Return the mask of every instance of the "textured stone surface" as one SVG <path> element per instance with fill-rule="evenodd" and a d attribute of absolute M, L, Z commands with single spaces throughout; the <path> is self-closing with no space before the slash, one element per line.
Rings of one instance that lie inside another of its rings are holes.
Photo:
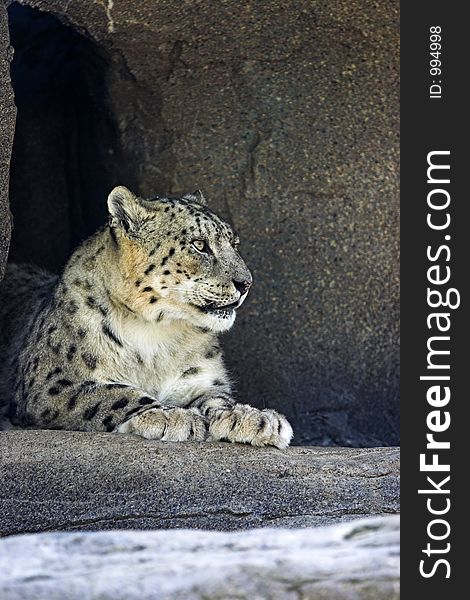
<path fill-rule="evenodd" d="M 292 0 L 246 3 L 236 1 L 175 3 L 171 0 L 95 2 L 91 1 L 30 0 L 24 3 L 52 13 L 87 38 L 108 67 L 103 70 L 87 46 L 82 90 L 91 85 L 89 96 L 65 105 L 59 89 L 59 110 L 19 114 L 25 154 L 15 165 L 13 187 L 22 224 L 14 241 L 14 257 L 48 260 L 53 267 L 64 260 L 73 241 L 104 218 L 104 189 L 114 183 L 129 184 L 143 194 L 174 193 L 199 187 L 205 190 L 213 208 L 232 221 L 242 238 L 242 250 L 255 277 L 253 290 L 225 344 L 241 398 L 258 406 L 270 406 L 286 413 L 294 425 L 297 443 L 360 445 L 386 445 L 398 443 L 398 2 L 359 0 L 312 1 Z M 110 114 L 107 128 L 91 120 L 100 101 Z M 41 106 L 56 106 L 57 97 L 41 96 Z M 30 131 L 48 131 L 47 143 L 33 137 Z M 65 226 L 62 214 L 74 215 L 74 226 Z M 30 222 L 44 234 L 32 235 Z M 44 250 L 44 235 L 50 240 L 49 251 Z M 66 120 L 50 122 L 51 113 Z M 50 145 L 57 138 L 56 154 Z M 72 161 L 63 167 L 65 155 Z"/>
<path fill-rule="evenodd" d="M 0 541 L 0 595 L 3 600 L 90 600 L 95 597 L 104 600 L 137 600 L 154 599 L 189 600 L 232 599 L 245 600 L 399 600 L 399 540 L 398 517 L 367 519 L 325 528 L 297 530 L 269 529 L 232 533 L 180 531 L 73 533 L 54 533 L 11 537 Z"/>
<path fill-rule="evenodd" d="M 3 277 L 4 270 L 7 259 L 11 232 L 11 221 L 8 195 L 10 159 L 14 132 L 16 112 L 10 80 L 9 70 L 12 53 L 10 46 L 7 15 L 4 3 L 0 3 L 0 282 Z"/>
<path fill-rule="evenodd" d="M 363 449 L 294 447 L 284 451 L 220 443 L 167 443 L 148 441 L 134 436 L 45 431 L 13 431 L 0 433 L 0 535 L 65 529 L 164 528 L 243 529 L 262 526 L 306 527 L 369 515 L 399 512 L 398 450 L 394 448 Z"/>

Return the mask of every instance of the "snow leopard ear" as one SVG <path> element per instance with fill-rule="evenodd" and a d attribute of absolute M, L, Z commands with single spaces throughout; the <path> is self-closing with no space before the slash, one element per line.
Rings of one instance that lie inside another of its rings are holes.
<path fill-rule="evenodd" d="M 205 206 L 207 203 L 203 195 L 202 191 L 198 189 L 192 193 L 188 193 L 183 196 L 183 198 L 192 202 L 196 202 L 201 205 Z"/>
<path fill-rule="evenodd" d="M 131 234 L 136 232 L 143 220 L 145 214 L 145 210 L 139 202 L 136 196 L 130 190 L 123 186 L 118 186 L 112 190 L 108 197 L 108 208 L 110 215 L 110 224 L 113 226 L 119 226 L 127 233 Z"/>
<path fill-rule="evenodd" d="M 206 205 L 207 203 L 205 198 L 201 190 L 197 189 L 199 190 L 194 191 L 192 195 L 195 197 L 197 202 L 202 205 Z"/>

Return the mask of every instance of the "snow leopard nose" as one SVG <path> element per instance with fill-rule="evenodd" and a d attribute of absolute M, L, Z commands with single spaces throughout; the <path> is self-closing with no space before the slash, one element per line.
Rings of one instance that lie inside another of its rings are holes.
<path fill-rule="evenodd" d="M 233 279 L 232 281 L 235 287 L 240 293 L 241 297 L 242 296 L 247 293 L 250 288 L 252 284 L 252 280 L 250 279 L 240 281 Z"/>

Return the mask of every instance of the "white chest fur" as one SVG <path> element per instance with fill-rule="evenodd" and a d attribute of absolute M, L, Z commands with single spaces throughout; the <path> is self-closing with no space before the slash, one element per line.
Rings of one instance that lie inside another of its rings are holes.
<path fill-rule="evenodd" d="M 218 380 L 226 381 L 225 370 L 221 358 L 207 357 L 207 350 L 216 342 L 213 334 L 204 333 L 181 321 L 146 322 L 138 319 L 128 319 L 120 322 L 112 322 L 110 325 L 114 333 L 122 342 L 122 346 L 110 366 L 116 381 L 125 383 L 141 389 L 164 404 L 179 406 L 183 406 L 198 395 L 206 392 Z"/>

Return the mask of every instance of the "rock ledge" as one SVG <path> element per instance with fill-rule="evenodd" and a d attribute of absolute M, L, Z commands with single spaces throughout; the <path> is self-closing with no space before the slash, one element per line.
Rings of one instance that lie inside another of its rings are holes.
<path fill-rule="evenodd" d="M 373 515 L 397 513 L 399 509 L 399 450 L 395 448 L 355 449 L 351 448 L 293 447 L 283 451 L 272 448 L 262 449 L 224 443 L 162 443 L 124 435 L 53 431 L 0 431 L 0 535 L 61 530 L 77 530 L 187 528 L 231 530 L 258 527 L 309 527 Z"/>
<path fill-rule="evenodd" d="M 398 600 L 399 538 L 398 517 L 368 519 L 317 529 L 268 529 L 231 533 L 192 531 L 187 530 L 140 532 L 133 531 L 54 533 L 11 537 L 0 541 L 0 595 L 3 600 L 86 600 L 96 598 L 103 600 L 144 600 L 157 598 L 161 600 L 261 599 L 284 600 Z"/>

